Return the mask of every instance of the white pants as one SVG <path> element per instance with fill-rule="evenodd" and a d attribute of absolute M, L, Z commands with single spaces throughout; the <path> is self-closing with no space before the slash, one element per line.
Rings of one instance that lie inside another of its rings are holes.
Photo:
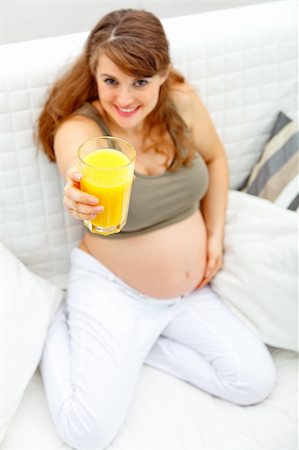
<path fill-rule="evenodd" d="M 240 320 L 236 318 L 209 287 L 197 290 L 190 294 L 169 300 L 146 297 L 123 282 L 90 255 L 76 248 L 72 254 L 72 262 L 67 302 L 62 304 L 49 329 L 40 367 L 50 412 L 57 432 L 64 441 L 76 449 L 103 449 L 114 439 L 126 416 L 136 385 L 141 365 L 145 363 L 182 379 L 215 396 L 240 405 L 249 405 L 262 401 L 272 390 L 275 380 L 275 372 L 272 360 L 266 347 Z"/>

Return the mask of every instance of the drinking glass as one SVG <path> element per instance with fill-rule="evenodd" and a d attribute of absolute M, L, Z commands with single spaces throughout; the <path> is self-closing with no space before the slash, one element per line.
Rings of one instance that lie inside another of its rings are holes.
<path fill-rule="evenodd" d="M 103 212 L 98 214 L 96 218 L 92 220 L 84 220 L 84 224 L 91 232 L 104 235 L 120 232 L 127 220 L 132 184 L 134 176 L 134 167 L 136 156 L 136 150 L 127 142 L 117 137 L 103 136 L 99 136 L 88 140 L 81 144 L 78 150 L 79 167 L 82 177 L 80 182 L 81 186 L 81 190 L 99 198 L 99 204 L 104 207 Z"/>

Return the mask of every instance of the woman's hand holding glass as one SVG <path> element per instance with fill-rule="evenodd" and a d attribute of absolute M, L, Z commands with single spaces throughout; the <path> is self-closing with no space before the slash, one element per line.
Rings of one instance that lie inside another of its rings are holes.
<path fill-rule="evenodd" d="M 90 220 L 95 219 L 97 215 L 103 212 L 103 206 L 99 205 L 99 199 L 96 197 L 82 191 L 80 187 L 80 181 L 83 175 L 79 172 L 77 167 L 71 167 L 68 171 L 66 177 L 67 181 L 64 190 L 64 198 L 63 202 L 66 209 L 73 217 L 79 220 Z"/>

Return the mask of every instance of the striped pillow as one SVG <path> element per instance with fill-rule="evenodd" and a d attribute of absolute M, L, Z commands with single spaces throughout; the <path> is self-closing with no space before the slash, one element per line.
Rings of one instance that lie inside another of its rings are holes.
<path fill-rule="evenodd" d="M 294 211 L 298 210 L 299 202 L 299 177 L 298 173 L 299 165 L 299 131 L 294 121 L 293 121 L 281 111 L 278 116 L 266 146 L 260 159 L 254 167 L 247 183 L 243 191 L 269 200 L 280 206 Z"/>

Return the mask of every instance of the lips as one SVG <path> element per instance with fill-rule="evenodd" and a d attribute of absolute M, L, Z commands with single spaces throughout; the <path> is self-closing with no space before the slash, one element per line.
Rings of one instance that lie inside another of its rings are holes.
<path fill-rule="evenodd" d="M 140 108 L 139 106 L 132 108 L 122 108 L 115 105 L 115 109 L 118 114 L 119 115 L 123 117 L 130 117 L 134 116 L 139 109 Z"/>

